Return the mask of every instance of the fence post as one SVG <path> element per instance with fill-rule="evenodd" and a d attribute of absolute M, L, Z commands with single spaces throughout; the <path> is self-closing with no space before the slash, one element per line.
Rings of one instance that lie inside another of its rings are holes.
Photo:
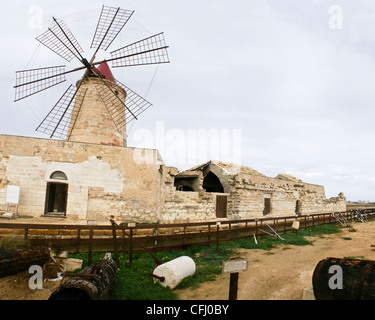
<path fill-rule="evenodd" d="M 89 233 L 89 240 L 88 257 L 88 265 L 91 265 L 92 263 L 92 255 L 93 239 L 93 228 L 90 228 Z"/>
<path fill-rule="evenodd" d="M 187 248 L 186 243 L 187 243 L 186 234 L 186 224 L 184 227 L 184 231 L 183 246 L 183 247 L 186 252 Z"/>
<path fill-rule="evenodd" d="M 210 244 L 211 240 L 211 224 L 208 224 L 208 246 L 210 246 L 211 242 Z"/>
<path fill-rule="evenodd" d="M 111 219 L 112 229 L 112 233 L 113 237 L 114 245 L 115 256 L 116 266 L 119 267 L 119 263 L 118 250 L 117 238 L 116 231 L 116 225 L 115 221 Z"/>
<path fill-rule="evenodd" d="M 124 254 L 125 251 L 125 231 L 126 230 L 122 229 L 122 238 L 121 245 L 121 249 Z"/>
<path fill-rule="evenodd" d="M 218 222 L 215 224 L 217 225 L 216 240 L 216 253 L 220 252 L 219 251 L 219 240 L 220 224 L 222 223 Z"/>
<path fill-rule="evenodd" d="M 130 235 L 129 239 L 130 237 L 129 248 L 129 263 L 130 267 L 132 267 L 133 253 L 133 228 L 130 228 L 129 233 Z"/>
<path fill-rule="evenodd" d="M 80 231 L 82 230 L 78 229 L 77 230 L 77 234 L 76 249 L 76 253 L 79 253 L 80 247 Z"/>

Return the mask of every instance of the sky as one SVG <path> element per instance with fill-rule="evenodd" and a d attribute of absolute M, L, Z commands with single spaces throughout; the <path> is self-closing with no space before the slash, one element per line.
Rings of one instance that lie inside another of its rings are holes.
<path fill-rule="evenodd" d="M 375 132 L 373 122 L 375 114 L 375 59 L 375 2 L 368 0 L 298 0 L 189 0 L 79 1 L 66 0 L 62 2 L 13 0 L 6 2 L 0 12 L 2 36 L 0 91 L 2 99 L 0 110 L 0 134 L 49 138 L 35 130 L 69 85 L 80 79 L 82 73 L 77 72 L 67 77 L 68 82 L 14 103 L 15 71 L 66 64 L 68 70 L 80 66 L 79 61 L 68 63 L 34 40 L 52 24 L 52 17 L 64 20 L 85 52 L 84 56 L 89 59 L 93 53 L 90 45 L 103 4 L 136 11 L 107 52 L 100 52 L 98 59 L 110 58 L 109 52 L 163 31 L 168 47 L 170 63 L 165 64 L 112 69 L 114 76 L 154 105 L 127 127 L 128 146 L 158 149 L 166 165 L 177 167 L 181 171 L 212 159 L 248 166 L 270 177 L 283 173 L 289 174 L 309 183 L 323 185 L 328 199 L 343 192 L 349 201 L 366 200 L 375 201 Z"/>

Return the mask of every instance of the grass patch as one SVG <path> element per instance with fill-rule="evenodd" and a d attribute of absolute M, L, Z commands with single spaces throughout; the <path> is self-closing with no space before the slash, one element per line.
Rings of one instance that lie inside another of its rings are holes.
<path fill-rule="evenodd" d="M 265 254 L 274 254 L 271 250 L 279 245 L 312 245 L 311 241 L 304 238 L 307 236 L 320 236 L 324 234 L 331 234 L 341 232 L 340 227 L 336 225 L 325 225 L 305 230 L 293 231 L 280 235 L 285 241 L 266 235 L 261 240 L 259 236 L 256 244 L 253 237 L 250 238 L 220 243 L 219 249 L 216 253 L 216 246 L 212 245 L 211 247 L 203 246 L 190 247 L 185 250 L 155 253 L 158 259 L 167 262 L 181 256 L 189 256 L 195 261 L 197 269 L 194 275 L 186 278 L 178 285 L 177 289 L 190 288 L 194 288 L 199 287 L 201 283 L 208 281 L 214 281 L 219 274 L 221 274 L 223 260 L 227 260 L 235 256 L 240 248 L 247 249 L 261 249 L 266 251 Z M 154 270 L 156 266 L 152 257 L 148 253 L 133 254 L 133 264 L 131 269 L 129 265 L 129 254 L 119 254 L 120 270 L 114 284 L 111 299 L 114 300 L 174 300 L 178 299 L 178 295 L 174 291 L 160 285 L 149 273 Z M 74 258 L 84 259 L 83 268 L 87 266 L 87 253 L 73 254 Z M 103 258 L 105 254 L 93 254 L 93 262 Z M 286 246 L 285 250 L 291 248 Z"/>

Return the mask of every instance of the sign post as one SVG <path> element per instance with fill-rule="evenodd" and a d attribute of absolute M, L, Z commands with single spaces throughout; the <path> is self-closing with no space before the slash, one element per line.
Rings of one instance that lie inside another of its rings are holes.
<path fill-rule="evenodd" d="M 8 212 L 9 206 L 9 204 L 12 204 L 16 206 L 15 214 L 16 218 L 18 213 L 18 208 L 20 192 L 20 186 L 10 185 L 7 186 L 6 203 L 7 203 L 6 214 L 11 214 L 9 215 L 13 216 L 13 213 Z"/>
<path fill-rule="evenodd" d="M 296 235 L 298 235 L 298 231 L 300 226 L 300 222 L 298 220 L 294 220 L 292 226 L 292 228 L 296 230 Z"/>
<path fill-rule="evenodd" d="M 237 300 L 238 284 L 239 272 L 247 271 L 248 267 L 248 259 L 240 258 L 236 258 L 229 260 L 223 261 L 222 270 L 223 273 L 230 273 L 229 297 L 229 300 Z"/>

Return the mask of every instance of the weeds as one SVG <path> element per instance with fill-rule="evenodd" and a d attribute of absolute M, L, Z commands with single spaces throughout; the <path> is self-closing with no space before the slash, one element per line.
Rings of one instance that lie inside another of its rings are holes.
<path fill-rule="evenodd" d="M 10 250 L 27 247 L 30 245 L 29 242 L 21 237 L 12 235 L 7 235 L 9 236 L 4 236 L 0 237 L 0 251 L 3 250 Z"/>
<path fill-rule="evenodd" d="M 220 243 L 219 249 L 216 253 L 216 246 L 207 247 L 203 246 L 190 247 L 185 250 L 155 253 L 156 257 L 160 260 L 167 262 L 181 256 L 189 256 L 195 261 L 197 269 L 194 275 L 185 278 L 177 287 L 177 289 L 190 288 L 196 288 L 202 283 L 208 281 L 214 281 L 217 275 L 221 274 L 223 260 L 227 260 L 236 255 L 239 249 L 258 249 L 265 250 L 269 255 L 274 253 L 269 251 L 280 245 L 313 245 L 310 240 L 305 239 L 306 235 L 312 237 L 341 232 L 339 226 L 335 225 L 323 225 L 306 230 L 300 230 L 297 232 L 289 232 L 282 235 L 284 241 L 270 236 L 259 237 L 256 244 L 254 238 L 250 238 Z M 113 287 L 111 299 L 116 300 L 175 300 L 179 298 L 176 293 L 168 288 L 163 287 L 148 274 L 156 268 L 154 260 L 148 253 L 133 254 L 132 267 L 129 266 L 129 254 L 119 254 L 120 269 Z M 83 269 L 87 264 L 87 253 L 80 253 L 72 256 L 84 260 Z M 93 254 L 93 261 L 103 258 L 103 254 Z"/>

